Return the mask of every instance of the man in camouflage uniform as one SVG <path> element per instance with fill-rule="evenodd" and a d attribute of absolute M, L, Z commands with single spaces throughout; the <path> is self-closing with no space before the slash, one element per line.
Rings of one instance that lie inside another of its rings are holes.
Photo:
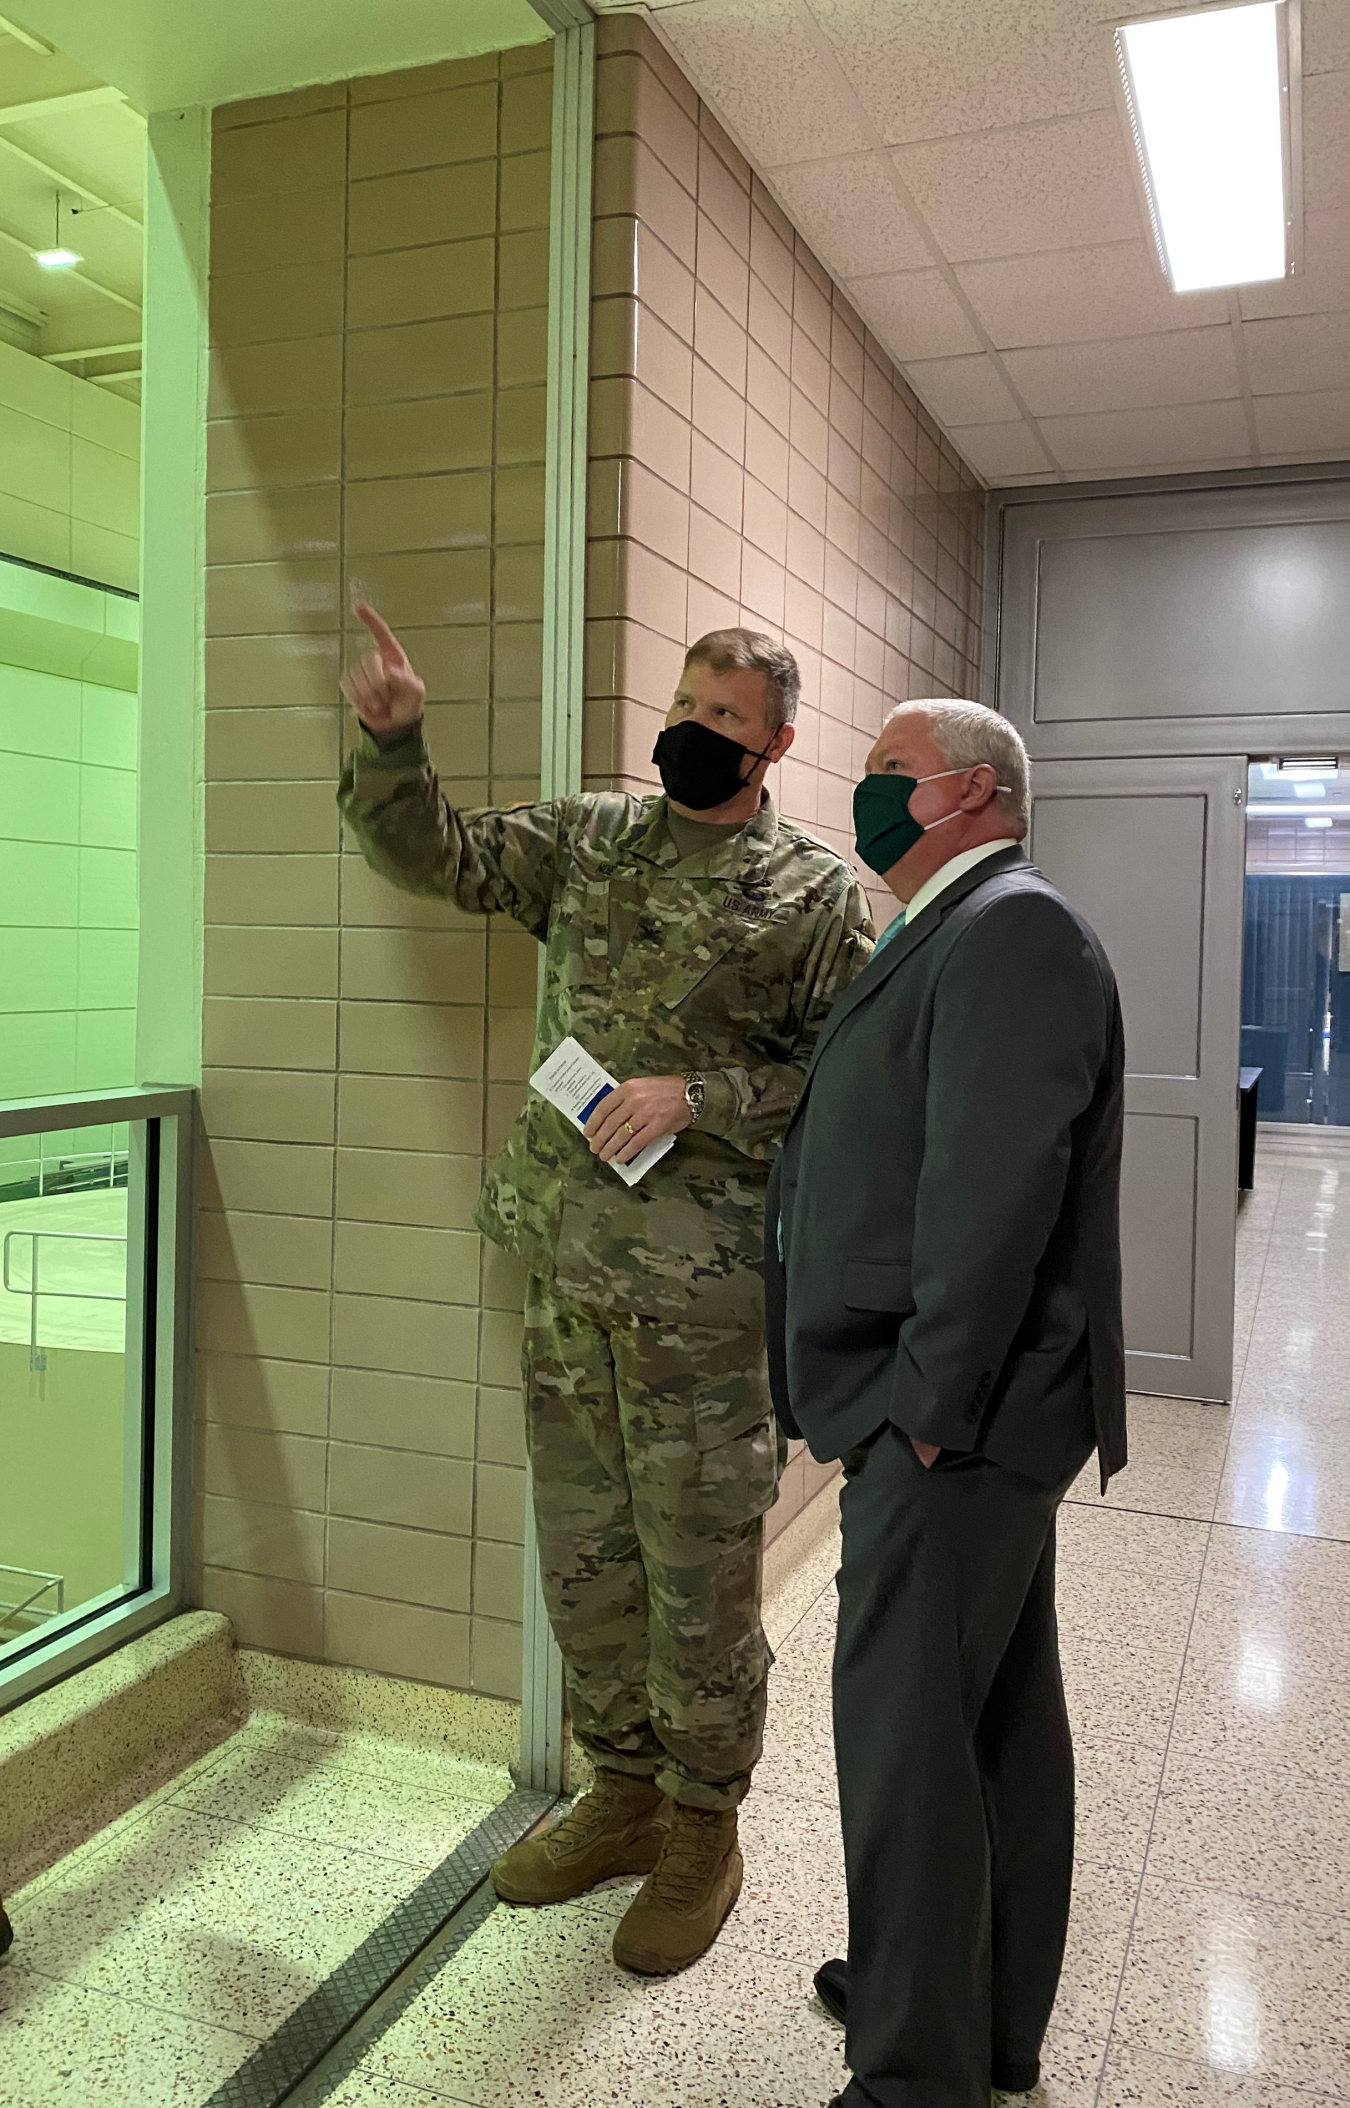
<path fill-rule="evenodd" d="M 768 1652 L 759 1616 L 764 1514 L 775 1497 L 779 1457 L 765 1373 L 761 1248 L 764 1188 L 823 1021 L 871 947 L 865 899 L 840 858 L 777 815 L 763 789 L 765 772 L 791 745 L 799 676 L 789 652 L 745 631 L 720 632 L 693 645 L 656 755 L 671 796 L 579 795 L 507 810 L 458 813 L 443 800 L 421 736 L 423 686 L 380 617 L 361 609 L 377 647 L 343 683 L 365 729 L 340 791 L 341 808 L 369 863 L 402 887 L 515 918 L 546 947 L 534 1068 L 570 1035 L 621 1083 L 580 1131 L 533 1092 L 483 1187 L 477 1225 L 527 1267 L 524 1367 L 527 1432 L 545 1600 L 565 1664 L 573 1728 L 595 1767 L 595 1786 L 557 1827 L 508 1851 L 493 1870 L 498 1893 L 514 1903 L 561 1901 L 617 1874 L 649 1875 L 615 1935 L 615 1958 L 649 1974 L 682 1968 L 710 1945 L 740 1891 L 736 1814 L 761 1748 Z M 671 1133 L 677 1144 L 631 1189 L 610 1168 Z"/>

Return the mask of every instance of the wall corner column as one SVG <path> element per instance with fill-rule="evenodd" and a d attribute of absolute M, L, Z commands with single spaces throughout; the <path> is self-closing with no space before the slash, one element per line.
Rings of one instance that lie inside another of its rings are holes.
<path fill-rule="evenodd" d="M 147 137 L 142 443 L 142 527 L 139 888 L 140 910 L 136 1056 L 137 1080 L 197 1085 L 201 1075 L 203 884 L 204 509 L 207 393 L 210 116 L 203 107 L 153 113 Z"/>
<path fill-rule="evenodd" d="M 588 10 L 549 3 L 538 7 L 555 32 L 550 210 L 541 773 L 541 796 L 547 799 L 574 794 L 582 785 L 591 262 L 594 113 L 595 27 Z M 562 1660 L 550 1627 L 541 1587 L 530 1489 L 527 1481 L 520 1778 L 527 1787 L 558 1793 L 566 1789 L 568 1742 Z"/>

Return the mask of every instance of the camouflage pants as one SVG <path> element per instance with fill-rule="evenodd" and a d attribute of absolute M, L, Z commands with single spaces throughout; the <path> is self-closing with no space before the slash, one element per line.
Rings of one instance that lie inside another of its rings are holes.
<path fill-rule="evenodd" d="M 527 1433 L 545 1600 L 564 1660 L 574 1733 L 595 1763 L 652 1777 L 679 1802 L 717 1810 L 742 1800 L 761 1749 L 769 1652 L 759 1618 L 764 1514 L 776 1495 L 778 1452 L 759 1330 L 688 1324 L 604 1311 L 555 1298 L 549 1283 L 532 1278 L 527 1289 L 523 1359 Z"/>

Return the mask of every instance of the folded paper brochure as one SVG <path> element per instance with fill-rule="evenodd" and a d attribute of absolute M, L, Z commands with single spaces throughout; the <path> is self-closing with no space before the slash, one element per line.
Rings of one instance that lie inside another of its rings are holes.
<path fill-rule="evenodd" d="M 617 1087 L 617 1081 L 602 1068 L 574 1038 L 565 1038 L 530 1079 L 531 1086 L 582 1131 L 598 1104 Z M 673 1148 L 675 1137 L 666 1135 L 648 1146 L 635 1160 L 627 1165 L 612 1161 L 609 1167 L 629 1186 L 635 1185 L 655 1163 Z"/>

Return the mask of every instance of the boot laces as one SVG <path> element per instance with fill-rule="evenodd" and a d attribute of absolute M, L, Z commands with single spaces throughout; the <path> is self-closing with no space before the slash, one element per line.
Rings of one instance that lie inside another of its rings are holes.
<path fill-rule="evenodd" d="M 649 1879 L 645 1901 L 663 1907 L 678 1909 L 692 1908 L 704 1899 L 711 1877 L 724 1854 L 720 1817 L 714 1813 L 680 1807 L 669 1832 L 656 1867 Z"/>
<path fill-rule="evenodd" d="M 562 1854 L 584 1847 L 613 1818 L 618 1798 L 597 1784 L 578 1799 L 568 1813 L 547 1835 L 547 1844 L 551 1853 Z"/>

